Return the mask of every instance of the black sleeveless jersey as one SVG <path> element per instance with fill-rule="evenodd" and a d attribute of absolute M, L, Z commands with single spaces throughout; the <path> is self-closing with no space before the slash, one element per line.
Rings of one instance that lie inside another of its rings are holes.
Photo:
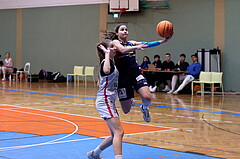
<path fill-rule="evenodd" d="M 133 74 L 135 74 L 136 70 L 138 73 L 139 69 L 139 65 L 136 60 L 136 50 L 125 53 L 117 52 L 117 55 L 115 56 L 115 60 L 117 68 L 120 74 L 120 76 L 124 75 L 125 76 L 129 76 L 127 75 L 134 76 Z M 129 42 L 125 43 L 124 44 L 121 40 L 120 43 L 120 44 L 125 47 L 132 47 L 133 45 L 133 44 Z"/>

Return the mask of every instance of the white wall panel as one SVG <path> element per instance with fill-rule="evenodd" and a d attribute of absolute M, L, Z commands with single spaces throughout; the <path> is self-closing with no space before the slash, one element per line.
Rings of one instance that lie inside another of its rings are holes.
<path fill-rule="evenodd" d="M 43 7 L 60 6 L 78 5 L 89 4 L 95 4 L 108 3 L 108 0 L 0 0 L 0 9 L 7 9 L 24 8 L 28 8 Z"/>

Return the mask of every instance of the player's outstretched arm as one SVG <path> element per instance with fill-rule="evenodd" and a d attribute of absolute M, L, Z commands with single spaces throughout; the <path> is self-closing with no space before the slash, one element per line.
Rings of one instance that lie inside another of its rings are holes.
<path fill-rule="evenodd" d="M 145 50 L 143 49 L 149 45 L 146 45 L 146 43 L 144 43 L 134 46 L 130 47 L 126 47 L 122 46 L 118 40 L 113 40 L 113 43 L 115 47 L 116 47 L 118 52 L 125 53 L 126 53 L 136 50 Z"/>
<path fill-rule="evenodd" d="M 139 42 L 131 41 L 133 44 L 138 45 L 145 43 L 147 46 L 146 48 L 158 46 L 159 45 L 167 42 L 173 37 L 171 36 L 169 37 L 159 41 L 145 42 Z"/>

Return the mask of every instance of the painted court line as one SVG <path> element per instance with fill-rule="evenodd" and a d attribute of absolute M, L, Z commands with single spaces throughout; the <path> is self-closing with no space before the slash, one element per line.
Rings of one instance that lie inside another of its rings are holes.
<path fill-rule="evenodd" d="M 43 143 L 39 143 L 38 145 L 42 145 L 48 143 L 52 143 L 57 141 L 62 140 L 71 136 L 77 132 L 78 130 L 78 126 L 74 123 L 68 120 L 61 118 L 53 116 L 46 115 L 42 114 L 40 114 L 29 112 L 17 110 L 14 109 L 0 108 L 3 112 L 3 110 L 7 111 L 11 111 L 19 113 L 29 114 L 35 116 L 41 116 L 49 118 L 53 118 L 55 119 L 64 121 L 69 123 L 75 126 L 75 130 L 71 133 L 63 137 L 59 138 L 49 141 Z M 33 146 L 35 145 L 24 145 L 20 146 L 14 146 L 10 148 L 8 147 L 0 148 L 0 152 L 2 150 L 9 150 L 17 148 L 17 149 L 20 148 L 24 148 Z"/>
<path fill-rule="evenodd" d="M 238 115 L 236 116 L 240 115 L 240 113 L 234 113 L 226 112 L 222 112 L 206 110 L 197 109 L 187 108 L 176 107 L 168 106 L 154 105 L 152 104 L 149 106 L 158 107 L 173 109 L 181 110 L 194 111 L 199 112 L 212 113 L 219 114 L 234 115 Z M 75 96 L 71 96 L 58 94 L 44 93 L 38 92 L 24 91 L 8 89 L 0 88 L 0 90 L 9 91 L 24 93 L 26 93 L 42 95 L 54 96 L 61 97 L 76 98 L 83 99 L 96 100 L 96 98 L 83 97 Z M 137 103 L 135 104 L 141 105 L 141 103 Z M 115 101 L 118 102 L 120 101 Z"/>
<path fill-rule="evenodd" d="M 102 121 L 102 118 L 98 117 L 89 116 L 85 115 L 74 114 L 63 112 L 59 112 L 50 110 L 46 110 L 37 108 L 26 107 L 22 107 L 18 105 L 19 106 L 14 105 L 4 104 L 0 104 L 0 106 L 4 106 L 11 107 L 13 108 L 7 108 L 10 109 L 29 109 L 43 111 L 57 113 L 76 116 L 83 117 L 85 117 L 94 119 L 98 119 Z M 148 123 L 144 124 L 145 123 L 138 123 L 125 121 L 121 121 L 121 123 L 127 123 L 141 125 L 150 126 L 162 128 L 164 126 L 160 126 L 152 125 Z M 175 130 L 176 128 L 169 127 L 165 127 L 163 128 L 167 128 Z"/>
<path fill-rule="evenodd" d="M 43 144 L 36 144 L 32 147 L 28 147 L 28 149 L 22 150 L 12 149 L 13 151 L 9 152 L 10 149 L 8 150 L 1 151 L 0 154 L 6 158 L 25 159 L 34 159 L 32 158 L 41 159 L 43 158 L 48 159 L 52 158 L 63 159 L 67 159 L 65 158 L 74 159 L 72 158 L 86 159 L 86 153 L 93 148 L 93 145 L 97 145 L 103 141 L 103 139 L 87 137 L 88 136 L 82 136 L 74 135 L 71 140 L 58 141 L 58 142 Z M 169 158 L 182 159 L 213 159 L 216 157 L 211 157 L 194 154 L 181 152 L 177 151 L 158 148 L 147 146 L 128 143 L 123 142 L 123 151 L 125 159 L 157 159 L 161 156 L 167 155 Z M 113 152 L 111 148 L 107 149 L 103 152 L 103 159 L 113 159 Z M 46 137 L 40 137 L 34 141 L 40 140 Z M 26 142 L 28 144 L 29 140 L 23 140 L 20 142 Z M 55 136 L 49 136 L 45 138 L 51 138 Z"/>
<path fill-rule="evenodd" d="M 184 116 L 177 116 L 166 114 L 157 113 L 153 113 L 153 114 L 158 115 L 162 115 L 175 117 L 184 118 L 192 119 L 196 120 L 194 119 L 199 120 L 204 120 L 202 118 L 198 118 L 189 116 L 190 117 Z M 233 123 L 233 121 L 228 121 L 214 120 L 213 119 L 210 121 L 217 122 L 222 122 L 229 123 Z M 209 119 L 204 119 L 207 120 Z"/>
<path fill-rule="evenodd" d="M 96 118 L 87 116 L 77 115 L 70 114 L 44 110 L 28 108 L 21 107 L 17 107 L 19 108 L 19 112 L 23 111 L 30 112 L 29 114 L 33 114 L 34 116 L 34 113 L 41 114 L 49 116 L 49 115 L 53 116 L 57 119 L 58 118 L 60 118 L 71 121 L 74 121 L 74 124 L 78 126 L 78 129 L 76 133 L 78 134 L 97 137 L 108 136 L 109 136 L 109 131 L 107 126 L 104 121 L 100 118 Z M 125 134 L 131 134 L 148 133 L 164 131 L 170 131 L 175 130 L 177 129 L 173 128 L 158 126 L 146 124 L 135 123 L 125 122 L 121 122 L 122 125 L 125 131 Z M 47 135 L 54 134 L 54 132 L 50 130 L 44 130 L 44 132 L 41 128 L 40 130 L 31 130 L 33 134 L 43 135 Z M 25 131 L 25 129 L 29 124 L 25 124 L 24 127 L 25 128 L 19 127 L 19 132 L 26 133 L 30 133 Z M 69 133 L 69 127 L 65 127 L 64 130 L 61 127 L 61 131 L 57 133 Z M 17 106 L 12 106 L 2 105 L 2 110 L 4 110 L 4 108 L 8 107 L 7 111 L 11 109 L 9 108 L 14 108 Z M 6 130 L 1 130 L 4 131 L 11 131 L 11 126 L 10 128 Z M 56 128 L 59 129 L 59 128 L 56 124 Z M 42 121 L 45 119 L 38 119 Z M 16 116 L 16 113 L 12 115 Z M 30 126 L 29 130 L 32 126 L 30 125 Z M 55 122 L 57 121 L 52 121 Z"/>
<path fill-rule="evenodd" d="M 66 143 L 72 142 L 83 141 L 97 139 L 99 138 L 85 138 L 83 139 L 67 140 L 61 141 L 47 142 L 34 144 L 28 145 L 12 146 L 8 147 L 4 147 L 0 148 L 0 151 L 6 151 L 20 149 L 32 147 L 38 146 L 49 145 L 57 144 Z"/>
<path fill-rule="evenodd" d="M 0 113 L 3 111 L 25 114 L 30 115 L 28 116 L 24 116 L 27 118 L 32 117 L 30 116 L 37 115 L 37 117 L 40 113 L 40 116 L 45 117 L 49 116 L 49 114 L 55 118 L 56 120 L 60 120 L 57 118 L 62 118 L 62 119 L 74 122 L 78 127 L 82 126 L 87 132 L 87 136 L 89 136 L 89 132 L 88 129 L 92 130 L 90 131 L 95 131 L 96 127 L 96 124 L 101 126 L 99 127 L 103 128 L 100 122 L 103 122 L 105 126 L 106 125 L 104 121 L 102 119 L 91 117 L 84 117 L 80 115 L 78 115 L 66 114 L 57 112 L 41 110 L 32 109 L 32 108 L 17 107 L 18 109 L 17 108 L 16 110 L 16 106 L 2 105 L 0 108 L 2 110 Z M 82 139 L 77 139 L 71 140 L 73 139 L 65 140 L 67 139 L 62 137 L 61 140 L 66 139 L 63 141 L 56 140 L 51 140 L 51 142 L 47 142 L 30 144 L 14 146 L 8 146 L 0 148 L 0 151 L 4 152 L 5 151 L 20 149 L 33 147 L 45 145 L 47 146 L 55 144 L 65 143 L 69 143 L 77 141 L 85 141 L 90 140 L 95 141 L 95 139 L 99 139 L 100 138 L 89 137 Z M 142 134 L 145 133 L 152 132 L 156 132 L 153 130 L 148 128 L 152 127 L 155 129 L 159 129 L 163 127 L 157 126 L 150 126 L 147 124 L 138 124 L 127 122 L 122 122 L 125 126 L 124 130 L 126 130 L 126 135 L 139 134 L 131 130 L 127 129 L 130 128 L 136 127 L 137 131 Z M 87 122 L 89 124 L 93 123 L 94 127 L 92 128 L 85 127 L 85 125 L 81 123 L 83 122 Z M 165 130 L 163 129 L 157 131 L 168 131 L 175 130 L 172 128 L 170 128 Z M 84 134 L 84 131 L 79 131 L 81 132 L 76 132 L 76 134 Z M 167 153 L 171 151 L 172 150 L 168 150 L 168 151 L 163 154 L 165 154 L 170 156 L 171 155 Z M 148 131 L 143 132 L 139 132 L 139 130 L 145 130 L 148 129 Z M 66 135 L 61 132 L 61 131 L 56 134 Z M 107 135 L 104 136 L 109 136 L 109 132 L 107 130 Z M 96 137 L 103 137 L 98 134 Z M 78 118 L 79 119 L 81 120 L 79 124 Z M 190 155 L 186 153 L 185 153 L 185 155 Z M 22 124 L 25 124 L 24 127 L 27 125 L 24 123 Z M 43 131 L 48 131 L 46 130 L 40 130 Z M 85 150 L 84 154 L 87 152 Z M 15 127 L 12 128 L 15 130 Z M 102 135 L 102 132 L 99 133 Z M 18 123 L 19 125 L 19 121 L 18 119 Z M 43 117 L 41 120 L 44 119 Z M 152 147 L 148 147 L 151 148 L 152 150 Z M 92 136 L 91 133 L 90 136 Z M 18 114 L 13 114 L 16 115 Z M 0 130 L 1 132 L 1 127 Z M 140 138 L 143 139 L 145 138 Z M 138 146 L 140 145 L 135 145 Z M 38 147 L 41 148 L 43 147 Z M 144 150 L 146 149 L 145 147 Z M 156 149 L 159 150 L 161 149 Z"/>
<path fill-rule="evenodd" d="M 179 102 L 178 104 L 172 103 L 170 104 L 172 105 L 177 106 L 188 107 L 193 108 L 197 108 L 200 109 L 198 108 L 207 109 L 213 110 L 220 111 L 223 109 L 214 108 L 210 108 L 198 106 L 195 105 L 183 104 Z M 154 101 L 153 103 L 155 103 L 157 105 L 169 105 L 169 103 L 165 102 L 158 102 Z M 235 111 L 226 110 L 229 112 L 236 113 Z M 239 113 L 240 113 L 240 112 L 236 112 Z"/>

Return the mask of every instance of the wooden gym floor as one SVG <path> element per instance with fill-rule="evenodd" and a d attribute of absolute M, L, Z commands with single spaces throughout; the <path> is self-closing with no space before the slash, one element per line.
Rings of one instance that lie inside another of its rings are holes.
<path fill-rule="evenodd" d="M 240 95 L 216 95 L 213 97 L 206 95 L 203 97 L 196 95 L 192 96 L 188 94 L 172 95 L 160 92 L 157 92 L 152 95 L 152 101 L 150 109 L 152 120 L 150 123 L 145 123 L 142 118 L 142 113 L 138 110 L 141 103 L 139 96 L 135 93 L 135 100 L 137 104 L 128 115 L 122 113 L 119 102 L 117 102 L 118 111 L 125 131 L 124 142 L 164 149 L 177 151 L 180 153 L 175 153 L 175 157 L 171 157 L 170 154 L 159 154 L 157 157 L 148 153 L 148 159 L 167 158 L 177 158 L 181 153 L 188 154 L 192 154 L 207 158 L 210 157 L 234 159 L 240 159 Z M 66 83 L 51 83 L 44 81 L 34 83 L 5 81 L 0 83 L 0 92 L 1 96 L 0 105 L 0 132 L 12 132 L 32 134 L 41 136 L 48 135 L 56 135 L 60 130 L 61 134 L 77 134 L 100 138 L 108 135 L 108 130 L 103 120 L 99 119 L 99 115 L 94 106 L 97 88 L 90 84 L 87 88 L 81 86 L 75 88 L 72 82 L 67 88 Z M 0 136 L 0 158 L 11 158 L 6 156 L 10 155 L 10 151 L 6 152 L 4 150 L 10 150 L 14 151 L 16 147 L 6 148 L 6 138 L 2 144 L 2 140 Z M 68 122 L 62 129 L 58 127 L 60 123 L 56 124 L 56 119 L 60 119 Z M 45 118 L 51 115 L 55 115 L 52 118 L 45 122 Z M 41 113 L 41 116 L 37 118 L 32 116 Z M 126 158 L 136 159 L 129 154 Z M 25 114 L 18 115 L 24 110 Z M 93 144 L 91 148 L 93 148 L 98 144 Z M 46 122 L 51 123 L 46 127 Z M 22 121 L 28 119 L 28 123 Z M 73 124 L 79 128 L 74 128 Z M 183 159 L 189 158 L 182 156 Z M 196 157 L 190 157 L 192 159 Z"/>

